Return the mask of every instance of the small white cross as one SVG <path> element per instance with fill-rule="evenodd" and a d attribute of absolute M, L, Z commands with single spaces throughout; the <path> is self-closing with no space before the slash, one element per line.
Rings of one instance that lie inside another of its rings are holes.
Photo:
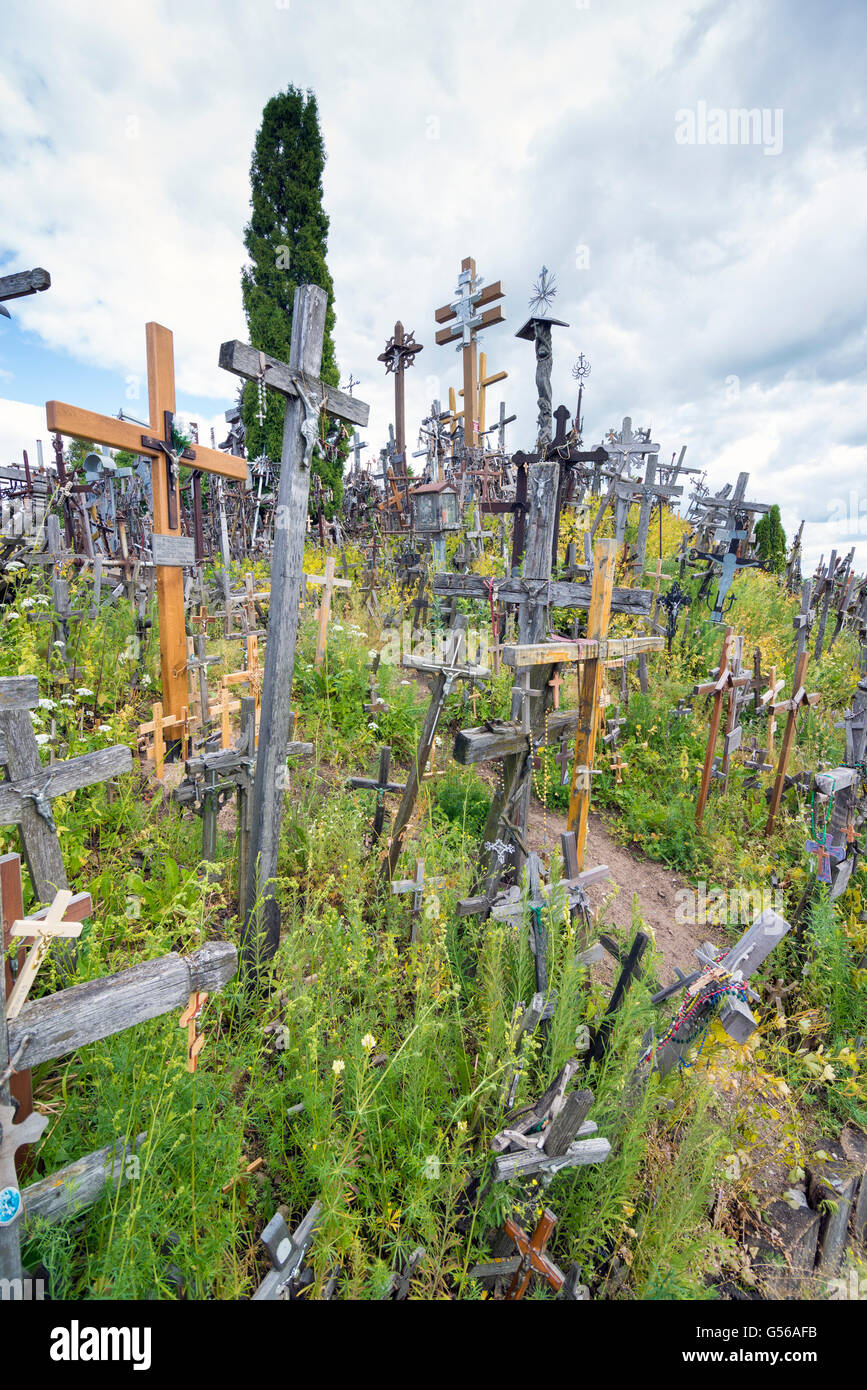
<path fill-rule="evenodd" d="M 73 892 L 65 889 L 58 892 L 44 917 L 19 919 L 12 923 L 11 936 L 35 937 L 35 943 L 28 953 L 14 986 L 7 1000 L 7 1020 L 17 1017 L 27 998 L 30 988 L 54 938 L 77 938 L 82 932 L 82 922 L 63 921 L 63 915 L 73 897 Z"/>

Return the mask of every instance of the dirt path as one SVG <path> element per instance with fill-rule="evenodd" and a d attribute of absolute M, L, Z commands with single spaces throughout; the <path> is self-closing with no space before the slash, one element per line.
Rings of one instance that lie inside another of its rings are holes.
<path fill-rule="evenodd" d="M 603 864 L 608 865 L 613 883 L 603 881 L 590 886 L 588 893 L 592 906 L 599 909 L 608 898 L 602 921 L 631 929 L 634 899 L 638 899 L 638 911 L 645 924 L 651 928 L 658 949 L 663 953 L 667 969 L 666 980 L 674 978 L 672 966 L 688 972 L 696 968 L 694 949 L 708 939 L 722 945 L 724 941 L 715 927 L 676 921 L 676 912 L 682 900 L 676 897 L 678 889 L 689 886 L 680 875 L 660 864 L 636 855 L 613 839 L 599 815 L 591 811 L 585 862 L 587 868 Z M 547 811 L 535 799 L 531 804 L 528 821 L 528 842 L 531 848 L 546 853 L 559 845 L 560 833 L 566 829 L 566 817 Z M 620 890 L 612 897 L 614 885 Z"/>

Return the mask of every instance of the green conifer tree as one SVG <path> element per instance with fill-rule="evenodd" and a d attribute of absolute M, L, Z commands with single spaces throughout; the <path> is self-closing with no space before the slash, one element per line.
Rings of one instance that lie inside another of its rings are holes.
<path fill-rule="evenodd" d="M 774 504 L 767 513 L 763 515 L 757 524 L 755 530 L 758 557 L 771 573 L 780 573 L 785 569 L 787 553 L 787 538 L 782 526 L 779 506 Z"/>
<path fill-rule="evenodd" d="M 322 206 L 322 176 L 326 155 L 319 127 L 316 97 L 291 85 L 265 104 L 251 159 L 251 216 L 243 236 L 250 263 L 242 270 L 242 294 L 251 345 L 287 363 L 290 349 L 294 293 L 298 285 L 314 282 L 328 293 L 320 378 L 329 385 L 340 385 L 333 338 L 335 322 L 332 280 L 325 261 L 329 220 Z M 248 381 L 241 395 L 248 458 L 264 453 L 275 462 L 281 458 L 285 397 L 268 391 L 264 425 L 258 424 L 258 386 Z M 312 468 L 321 475 L 324 486 L 333 488 L 335 503 L 339 502 L 343 488 L 343 462 L 349 449 L 347 440 L 330 460 L 315 453 Z"/>

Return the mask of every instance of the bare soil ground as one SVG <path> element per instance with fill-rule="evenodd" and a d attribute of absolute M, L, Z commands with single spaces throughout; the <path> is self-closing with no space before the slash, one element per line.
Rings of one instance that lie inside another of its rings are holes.
<path fill-rule="evenodd" d="M 680 902 L 677 891 L 690 885 L 680 875 L 658 863 L 637 855 L 613 839 L 599 814 L 591 811 L 584 865 L 588 869 L 603 864 L 608 866 L 612 882 L 603 881 L 590 886 L 588 893 L 592 906 L 600 912 L 600 922 L 631 929 L 636 909 L 646 927 L 650 928 L 657 947 L 663 954 L 667 968 L 666 981 L 673 978 L 673 966 L 687 972 L 696 968 L 695 949 L 706 939 L 723 946 L 724 940 L 716 927 L 677 921 L 676 914 Z M 534 800 L 531 804 L 528 822 L 528 841 L 530 847 L 546 854 L 559 846 L 560 833 L 567 829 L 565 817 L 549 811 Z"/>

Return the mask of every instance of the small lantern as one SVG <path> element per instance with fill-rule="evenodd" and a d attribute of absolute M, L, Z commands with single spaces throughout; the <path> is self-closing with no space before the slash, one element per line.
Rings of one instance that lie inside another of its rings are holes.
<path fill-rule="evenodd" d="M 445 531 L 456 530 L 460 527 L 457 492 L 453 485 L 446 482 L 428 484 L 412 489 L 410 494 L 412 501 L 415 528 L 418 532 L 434 535 L 441 534 Z"/>

